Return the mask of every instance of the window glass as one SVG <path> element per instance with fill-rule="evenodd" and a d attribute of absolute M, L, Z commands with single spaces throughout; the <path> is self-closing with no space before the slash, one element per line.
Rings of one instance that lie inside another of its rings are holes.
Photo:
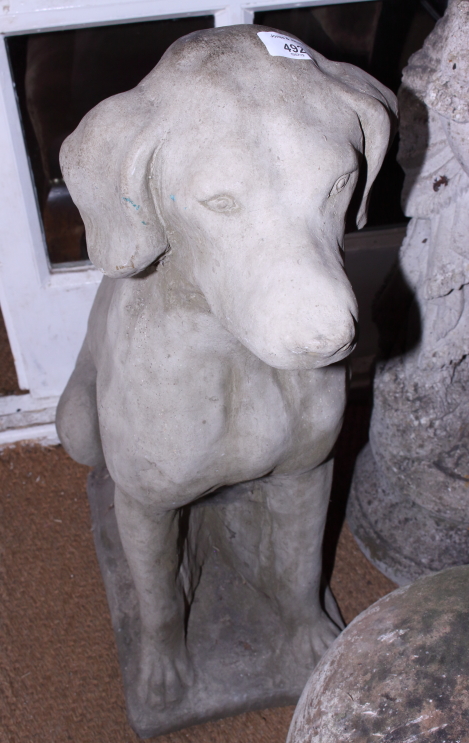
<path fill-rule="evenodd" d="M 59 164 L 59 153 L 62 142 L 76 127 L 84 115 L 103 99 L 134 87 L 153 69 L 165 51 L 177 38 L 197 30 L 214 27 L 213 15 L 172 20 L 156 21 L 14 36 L 8 37 L 6 41 L 22 124 L 50 262 L 54 265 L 87 260 L 86 240 L 83 223 L 63 181 Z"/>
<path fill-rule="evenodd" d="M 6 42 L 50 262 L 54 266 L 87 260 L 85 232 L 80 216 L 69 195 L 61 175 L 58 156 L 62 142 L 90 109 L 103 99 L 134 87 L 156 64 L 166 49 L 179 37 L 196 30 L 213 27 L 213 16 L 117 25 L 7 37 Z M 372 1 L 259 12 L 255 14 L 255 23 L 272 27 L 294 34 L 328 58 L 358 65 L 397 92 L 402 70 L 411 54 L 419 48 L 445 9 L 447 0 L 372 0 Z M 368 223 L 370 227 L 398 224 L 406 221 L 399 204 L 404 174 L 396 161 L 398 142 L 396 138 L 373 189 Z"/>

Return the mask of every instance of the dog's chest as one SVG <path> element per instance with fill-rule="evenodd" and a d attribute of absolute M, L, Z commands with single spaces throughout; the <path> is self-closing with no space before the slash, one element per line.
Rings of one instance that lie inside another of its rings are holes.
<path fill-rule="evenodd" d="M 317 370 L 309 372 L 282 372 L 268 366 L 255 357 L 209 317 L 166 318 L 159 323 L 147 322 L 144 312 L 134 324 L 115 323 L 107 337 L 98 376 L 98 402 L 101 430 L 106 458 L 115 478 L 139 484 L 144 489 L 155 488 L 173 497 L 176 491 L 189 497 L 221 485 L 256 478 L 278 468 L 282 471 L 304 470 L 317 464 L 326 457 L 334 442 L 343 407 L 344 372 L 340 369 Z"/>

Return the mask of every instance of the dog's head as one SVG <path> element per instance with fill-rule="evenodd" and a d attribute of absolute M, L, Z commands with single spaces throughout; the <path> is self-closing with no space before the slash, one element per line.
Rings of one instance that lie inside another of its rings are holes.
<path fill-rule="evenodd" d="M 172 44 L 157 66 L 135 89 L 108 99 L 91 111 L 62 146 L 61 163 L 65 180 L 85 222 L 89 255 L 94 264 L 110 277 L 131 277 L 152 263 L 169 248 L 190 282 L 203 292 L 212 311 L 237 338 L 267 363 L 282 368 L 309 368 L 338 360 L 350 352 L 355 334 L 356 303 L 342 268 L 341 250 L 346 213 L 362 166 L 367 170 L 356 223 L 365 225 L 369 191 L 387 150 L 395 120 L 395 98 L 387 89 L 353 66 L 331 62 L 305 46 L 309 60 L 272 56 L 257 34 L 266 28 L 246 25 L 196 32 Z M 279 339 L 272 339 L 272 326 L 279 328 Z"/>

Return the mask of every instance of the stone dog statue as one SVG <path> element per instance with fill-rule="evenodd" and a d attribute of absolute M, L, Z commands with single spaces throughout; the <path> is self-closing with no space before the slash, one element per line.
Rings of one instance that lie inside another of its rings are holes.
<path fill-rule="evenodd" d="M 200 576 L 195 525 L 181 538 L 180 510 L 216 491 L 262 502 L 263 524 L 247 519 L 239 528 L 241 541 L 228 544 L 226 555 L 247 582 L 269 597 L 281 618 L 297 668 L 312 668 L 339 631 L 320 606 L 321 546 L 333 469 L 332 450 L 341 426 L 345 402 L 346 367 L 339 363 L 354 347 L 357 305 L 343 267 L 344 220 L 364 160 L 367 170 L 357 224 L 365 225 L 368 193 L 388 147 L 396 114 L 394 95 L 359 68 L 328 61 L 311 49 L 275 55 L 258 32 L 278 40 L 278 32 L 247 25 L 197 32 L 173 43 L 154 70 L 134 89 L 104 101 L 89 113 L 62 147 L 61 163 L 67 186 L 84 219 L 91 261 L 105 274 L 90 315 L 87 336 L 58 408 L 57 425 L 63 446 L 75 460 L 92 466 L 105 463 L 115 484 L 115 516 L 138 599 L 141 633 L 136 692 L 142 706 L 160 708 L 183 698 L 194 674 L 185 640 L 185 609 Z M 297 671 L 303 684 L 308 670 Z"/>

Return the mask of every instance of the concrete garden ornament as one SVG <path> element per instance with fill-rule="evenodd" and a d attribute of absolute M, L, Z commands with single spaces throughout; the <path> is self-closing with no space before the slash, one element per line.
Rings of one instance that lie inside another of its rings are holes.
<path fill-rule="evenodd" d="M 356 302 L 342 266 L 344 219 L 364 160 L 367 168 L 357 223 L 365 224 L 368 193 L 387 149 L 395 116 L 395 97 L 371 77 L 352 66 L 330 62 L 296 40 L 256 26 L 238 26 L 194 33 L 177 41 L 137 88 L 102 102 L 88 114 L 62 147 L 61 160 L 65 180 L 84 220 L 91 259 L 105 274 L 89 319 L 88 334 L 58 409 L 57 422 L 62 443 L 73 458 L 96 467 L 89 488 L 98 553 L 107 589 L 123 670 L 130 720 L 141 735 L 156 734 L 224 714 L 295 700 L 315 664 L 339 632 L 340 618 L 329 590 L 320 602 L 321 545 L 332 474 L 332 450 L 342 422 L 346 383 L 345 359 L 355 342 Z"/>
<path fill-rule="evenodd" d="M 398 271 L 383 294 L 382 305 L 394 320 L 402 302 L 402 277 L 412 298 L 389 358 L 378 366 L 374 386 L 374 407 L 370 430 L 370 443 L 357 462 L 349 511 L 349 522 L 365 553 L 383 572 L 400 584 L 445 567 L 469 563 L 469 144 L 469 0 L 450 0 L 446 14 L 405 69 L 400 94 L 402 118 L 399 158 L 406 172 L 403 196 L 406 214 L 412 217 L 400 253 Z"/>
<path fill-rule="evenodd" d="M 287 743 L 371 743 L 376 740 L 385 743 L 467 743 L 469 727 L 469 645 L 467 641 L 468 620 L 469 566 L 459 566 L 425 577 L 382 598 L 357 617 L 345 630 L 319 663 L 305 687 L 291 724 Z"/>

